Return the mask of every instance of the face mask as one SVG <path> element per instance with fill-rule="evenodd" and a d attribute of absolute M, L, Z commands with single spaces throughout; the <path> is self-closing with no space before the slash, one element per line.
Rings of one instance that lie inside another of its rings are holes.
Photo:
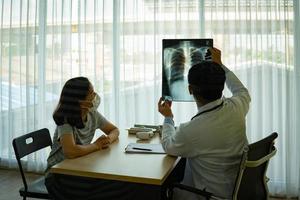
<path fill-rule="evenodd" d="M 97 110 L 97 109 L 99 106 L 101 102 L 101 100 L 100 96 L 96 93 L 96 94 L 92 102 L 93 106 L 92 108 L 93 110 Z"/>

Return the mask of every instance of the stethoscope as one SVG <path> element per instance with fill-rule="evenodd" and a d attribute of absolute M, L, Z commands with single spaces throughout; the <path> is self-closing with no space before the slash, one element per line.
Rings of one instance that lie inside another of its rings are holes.
<path fill-rule="evenodd" d="M 209 112 L 218 108 L 224 105 L 222 104 L 224 103 L 223 100 L 222 103 L 212 108 L 201 112 L 192 117 L 191 120 L 192 120 L 197 117 L 201 115 L 202 114 Z"/>

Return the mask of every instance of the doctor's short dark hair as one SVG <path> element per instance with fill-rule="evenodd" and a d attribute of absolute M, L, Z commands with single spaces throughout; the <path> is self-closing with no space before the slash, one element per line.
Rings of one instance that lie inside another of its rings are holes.
<path fill-rule="evenodd" d="M 224 88 L 225 80 L 225 72 L 223 68 L 218 64 L 214 62 L 210 61 L 203 61 L 203 62 L 193 65 L 190 69 L 188 73 L 188 82 L 192 90 L 192 92 L 196 99 L 200 97 L 204 98 L 205 100 L 212 101 L 218 99 L 222 97 L 222 92 Z"/>

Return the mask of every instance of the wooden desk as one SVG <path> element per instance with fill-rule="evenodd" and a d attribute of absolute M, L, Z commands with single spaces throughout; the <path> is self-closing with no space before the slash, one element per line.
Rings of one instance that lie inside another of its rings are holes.
<path fill-rule="evenodd" d="M 176 157 L 169 156 L 165 154 L 133 154 L 125 153 L 125 148 L 129 142 L 138 142 L 138 139 L 133 135 L 129 135 L 126 130 L 120 132 L 119 140 L 115 142 L 107 149 L 91 153 L 85 156 L 73 159 L 67 159 L 51 168 L 50 172 L 52 173 L 86 177 L 129 182 L 156 185 L 162 185 L 168 176 L 177 164 L 180 159 Z M 150 143 L 159 143 L 161 138 L 156 134 L 150 141 Z"/>

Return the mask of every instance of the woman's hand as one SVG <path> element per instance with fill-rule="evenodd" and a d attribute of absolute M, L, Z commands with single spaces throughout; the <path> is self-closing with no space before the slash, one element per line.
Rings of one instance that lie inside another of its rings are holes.
<path fill-rule="evenodd" d="M 99 150 L 102 149 L 108 148 L 111 142 L 110 143 L 110 138 L 105 135 L 100 136 L 94 143 L 95 144 L 96 144 Z"/>
<path fill-rule="evenodd" d="M 115 125 L 110 122 L 108 122 L 105 126 L 101 128 L 101 132 L 102 131 L 106 134 L 108 139 L 109 139 L 110 143 L 112 143 L 118 139 L 119 134 L 119 130 Z"/>

